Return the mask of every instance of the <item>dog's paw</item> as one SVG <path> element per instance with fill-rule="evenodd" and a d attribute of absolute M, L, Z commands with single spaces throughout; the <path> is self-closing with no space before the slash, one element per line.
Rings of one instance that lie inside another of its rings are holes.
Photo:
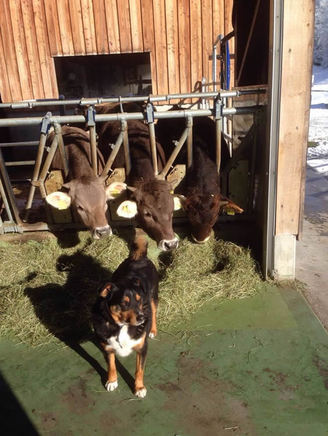
<path fill-rule="evenodd" d="M 156 335 L 156 333 L 154 332 L 150 332 L 149 334 L 149 338 L 152 339 L 154 339 Z"/>
<path fill-rule="evenodd" d="M 118 387 L 118 383 L 117 381 L 111 382 L 107 381 L 105 385 L 106 390 L 109 392 L 113 391 Z"/>
<path fill-rule="evenodd" d="M 147 389 L 144 387 L 135 391 L 135 395 L 139 398 L 143 398 L 145 397 L 147 393 Z"/>

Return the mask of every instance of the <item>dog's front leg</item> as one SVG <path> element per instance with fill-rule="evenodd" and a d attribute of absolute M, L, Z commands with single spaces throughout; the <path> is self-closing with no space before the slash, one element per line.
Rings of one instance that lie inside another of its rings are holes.
<path fill-rule="evenodd" d="M 149 335 L 150 338 L 154 338 L 157 334 L 157 324 L 156 319 L 157 305 L 153 298 L 151 301 L 151 306 L 152 318 L 151 327 Z"/>
<path fill-rule="evenodd" d="M 145 360 L 146 358 L 147 346 L 145 346 L 139 353 L 137 350 L 136 357 L 136 363 L 135 384 L 135 395 L 139 397 L 139 398 L 143 398 L 146 396 L 147 390 L 144 385 L 144 379 L 143 381 L 144 375 Z"/>
<path fill-rule="evenodd" d="M 115 360 L 115 353 L 112 351 L 107 351 L 108 367 L 108 379 L 105 386 L 107 390 L 107 391 L 111 391 L 115 390 L 118 386 L 117 378 L 117 374 Z"/>

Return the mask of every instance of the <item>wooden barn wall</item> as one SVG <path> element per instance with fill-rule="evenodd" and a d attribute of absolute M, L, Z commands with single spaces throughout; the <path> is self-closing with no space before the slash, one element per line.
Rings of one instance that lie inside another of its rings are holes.
<path fill-rule="evenodd" d="M 232 0 L 0 0 L 0 89 L 2 101 L 6 102 L 30 99 L 58 98 L 58 91 L 53 57 L 58 56 L 91 55 L 100 54 L 150 52 L 153 94 L 189 92 L 203 76 L 211 82 L 212 61 L 210 59 L 213 43 L 218 34 L 227 34 L 232 30 L 231 25 Z"/>

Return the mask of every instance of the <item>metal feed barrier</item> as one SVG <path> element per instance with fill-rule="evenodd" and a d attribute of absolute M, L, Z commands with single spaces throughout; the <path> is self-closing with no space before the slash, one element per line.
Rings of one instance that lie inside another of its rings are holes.
<path fill-rule="evenodd" d="M 224 117 L 240 114 L 256 114 L 262 106 L 234 107 L 225 107 L 226 98 L 236 97 L 248 94 L 258 94 L 265 93 L 264 89 L 259 89 L 193 93 L 183 94 L 173 94 L 162 96 L 136 97 L 86 98 L 78 100 L 60 100 L 32 101 L 0 104 L 0 109 L 28 109 L 46 107 L 73 106 L 88 107 L 86 115 L 72 115 L 56 116 L 49 112 L 43 117 L 36 117 L 10 118 L 0 119 L 0 127 L 40 126 L 40 137 L 38 142 L 27 142 L 5 143 L 0 144 L 0 192 L 2 200 L 2 207 L 8 218 L 4 221 L 0 212 L 0 233 L 32 231 L 72 227 L 81 227 L 79 223 L 62 224 L 58 225 L 51 223 L 51 217 L 47 213 L 47 222 L 29 224 L 21 218 L 7 169 L 9 166 L 34 164 L 34 168 L 29 192 L 25 207 L 26 212 L 30 211 L 37 187 L 40 191 L 41 197 L 45 198 L 47 194 L 45 184 L 51 164 L 57 149 L 59 150 L 64 169 L 64 177 L 68 172 L 68 164 L 61 132 L 61 124 L 87 123 L 90 134 L 92 166 L 94 173 L 98 175 L 97 160 L 96 123 L 102 122 L 121 121 L 121 131 L 115 143 L 111 146 L 112 150 L 101 175 L 106 176 L 112 173 L 112 166 L 116 156 L 123 144 L 125 159 L 125 172 L 127 176 L 131 169 L 128 135 L 128 120 L 142 120 L 148 124 L 151 149 L 151 154 L 155 177 L 162 179 L 166 178 L 183 146 L 187 142 L 187 167 L 192 166 L 192 131 L 194 118 L 210 116 L 214 119 L 216 128 L 216 162 L 218 173 L 220 173 L 221 159 L 221 143 L 222 121 Z M 155 120 L 166 119 L 181 118 L 185 119 L 185 128 L 181 136 L 175 143 L 175 148 L 160 174 L 157 165 L 157 155 L 155 135 Z M 155 111 L 153 103 L 160 102 L 168 102 L 178 99 L 198 99 L 211 101 L 211 109 L 183 109 L 163 112 Z M 105 114 L 96 114 L 94 105 L 106 103 L 126 103 L 129 102 L 147 102 L 145 112 Z M 28 145 L 37 145 L 38 149 L 35 161 L 18 161 L 5 163 L 2 152 L 2 147 L 22 147 Z M 46 142 L 51 125 L 54 129 L 55 135 L 50 147 L 46 147 Z"/>

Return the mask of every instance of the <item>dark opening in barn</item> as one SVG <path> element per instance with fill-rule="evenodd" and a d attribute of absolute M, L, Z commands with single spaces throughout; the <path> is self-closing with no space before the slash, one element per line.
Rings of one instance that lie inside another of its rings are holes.
<path fill-rule="evenodd" d="M 147 95 L 152 92 L 151 80 L 150 57 L 149 53 L 132 53 L 128 54 L 115 54 L 107 55 L 55 57 L 55 66 L 59 93 L 66 98 L 101 97 L 116 95 Z"/>

